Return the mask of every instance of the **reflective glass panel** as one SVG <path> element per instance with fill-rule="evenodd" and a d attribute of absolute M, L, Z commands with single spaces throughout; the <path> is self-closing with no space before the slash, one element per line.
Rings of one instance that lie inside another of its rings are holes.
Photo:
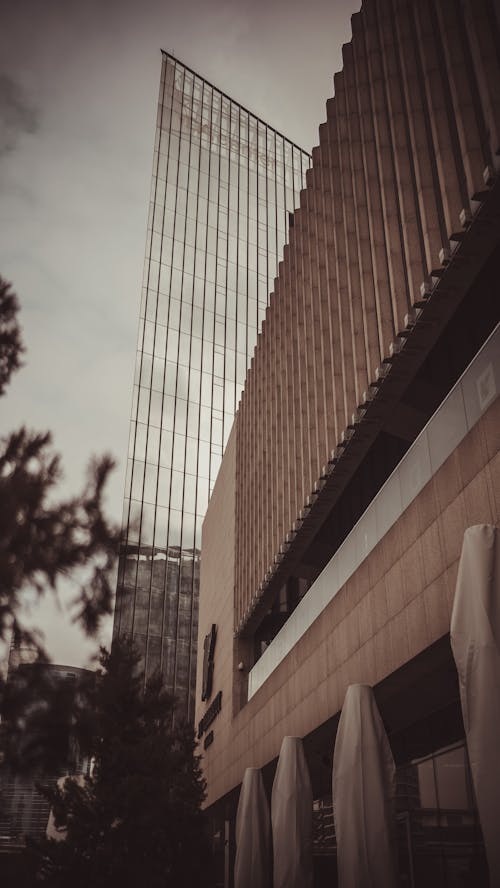
<path fill-rule="evenodd" d="M 146 676 L 160 668 L 167 687 L 174 692 L 185 715 L 193 718 L 201 523 L 217 473 L 247 369 L 286 238 L 283 220 L 294 209 L 310 157 L 164 52 L 162 66 L 148 229 L 129 456 L 125 496 L 130 505 L 124 514 L 123 541 L 118 578 L 115 635 L 131 631 L 130 613 L 135 614 L 132 630 L 140 646 Z M 129 605 L 122 609 L 120 600 L 127 592 Z M 291 167 L 289 178 L 284 175 L 287 162 Z"/>

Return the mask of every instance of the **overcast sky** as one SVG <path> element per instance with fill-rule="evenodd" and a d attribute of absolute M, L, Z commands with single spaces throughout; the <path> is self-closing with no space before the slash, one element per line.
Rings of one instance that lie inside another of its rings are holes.
<path fill-rule="evenodd" d="M 108 512 L 118 522 L 121 517 L 126 452 L 161 56 L 162 47 L 308 151 L 317 143 L 319 124 L 326 118 L 325 100 L 333 94 L 332 75 L 341 68 L 341 45 L 351 38 L 350 15 L 361 7 L 359 0 L 233 0 L 140 0 L 19 0 L 3 8 L 0 53 L 0 274 L 12 282 L 21 302 L 26 355 L 24 369 L 15 376 L 7 397 L 1 401 L 1 435 L 22 424 L 53 432 L 55 447 L 62 455 L 66 478 L 60 493 L 74 493 L 81 487 L 90 454 L 111 452 L 119 463 L 109 488 Z M 90 649 L 64 615 L 46 604 L 34 619 L 45 630 L 51 654 L 56 661 L 83 666 Z M 109 644 L 109 624 L 102 639 Z"/>

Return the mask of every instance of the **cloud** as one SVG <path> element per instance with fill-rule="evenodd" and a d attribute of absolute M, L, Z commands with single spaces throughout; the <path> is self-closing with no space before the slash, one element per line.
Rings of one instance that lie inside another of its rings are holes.
<path fill-rule="evenodd" d="M 19 138 L 23 134 L 34 134 L 38 128 L 38 115 L 36 110 L 26 97 L 22 87 L 6 73 L 0 73 L 0 157 L 13 151 Z"/>

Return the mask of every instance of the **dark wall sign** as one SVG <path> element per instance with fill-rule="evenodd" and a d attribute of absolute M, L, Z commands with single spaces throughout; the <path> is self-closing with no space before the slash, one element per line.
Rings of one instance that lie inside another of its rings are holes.
<path fill-rule="evenodd" d="M 210 632 L 206 636 L 204 640 L 204 653 L 203 666 L 202 689 L 201 698 L 203 702 L 210 698 L 212 691 L 213 670 L 214 662 L 214 654 L 217 628 L 216 624 L 212 624 Z"/>
<path fill-rule="evenodd" d="M 221 710 L 222 692 L 220 690 L 198 724 L 198 740 L 206 732 Z"/>

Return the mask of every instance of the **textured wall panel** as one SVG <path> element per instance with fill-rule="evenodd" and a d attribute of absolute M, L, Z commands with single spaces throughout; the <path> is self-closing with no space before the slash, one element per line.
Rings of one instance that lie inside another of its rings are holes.
<path fill-rule="evenodd" d="M 427 282 L 452 234 L 461 228 L 461 215 L 473 212 L 489 170 L 499 166 L 500 52 L 497 13 L 490 0 L 418 0 L 368 0 L 352 19 L 353 38 L 343 49 L 343 71 L 334 77 L 335 97 L 327 101 L 326 116 L 298 204 L 242 399 L 238 419 L 237 533 L 240 553 L 237 563 L 237 627 L 248 618 L 253 599 L 321 473 L 321 469 L 347 427 L 394 340 L 405 327 L 405 316 L 421 298 L 421 284 Z"/>

